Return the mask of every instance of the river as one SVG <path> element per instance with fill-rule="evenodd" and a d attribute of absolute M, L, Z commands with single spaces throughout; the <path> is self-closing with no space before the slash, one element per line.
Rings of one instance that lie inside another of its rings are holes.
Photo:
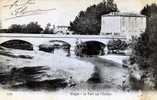
<path fill-rule="evenodd" d="M 31 71 L 37 68 L 40 69 L 34 71 L 39 71 L 41 69 L 37 67 L 43 66 L 44 68 L 48 68 L 49 71 L 46 71 L 46 74 L 42 75 L 40 75 L 40 82 L 41 80 L 43 81 L 44 79 L 44 85 L 45 87 L 45 81 L 47 82 L 46 86 L 50 86 L 47 83 L 50 84 L 51 82 L 49 83 L 49 80 L 60 79 L 64 78 L 63 79 L 67 78 L 67 79 L 72 76 L 76 83 L 76 87 L 75 85 L 71 87 L 65 88 L 67 89 L 78 90 L 82 89 L 86 89 L 91 90 L 89 89 L 96 90 L 108 90 L 113 91 L 118 90 L 122 90 L 122 84 L 124 80 L 126 80 L 128 74 L 128 70 L 127 69 L 122 67 L 121 64 L 119 64 L 113 61 L 100 58 L 101 57 L 84 57 L 80 58 L 73 55 L 70 57 L 66 57 L 66 53 L 62 50 L 58 50 L 54 52 L 55 54 L 41 52 L 39 51 L 34 51 L 16 50 L 12 49 L 14 50 L 8 50 L 16 54 L 28 55 L 33 57 L 33 59 L 26 59 L 14 57 L 10 57 L 5 55 L 0 55 L 1 60 L 0 62 L 1 66 L 5 65 L 5 69 L 4 67 L 1 67 L 6 70 L 5 71 L 10 69 L 14 67 L 21 68 L 28 67 L 32 67 Z M 38 88 L 43 87 L 41 84 L 37 83 L 33 83 L 41 87 L 35 87 Z M 24 68 L 28 70 L 30 68 Z M 47 88 L 44 87 L 44 89 L 49 89 Z"/>

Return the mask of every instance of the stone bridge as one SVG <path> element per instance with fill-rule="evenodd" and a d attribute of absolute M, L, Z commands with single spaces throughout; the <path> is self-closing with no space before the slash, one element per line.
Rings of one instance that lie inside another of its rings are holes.
<path fill-rule="evenodd" d="M 71 45 L 71 49 L 73 49 L 75 47 L 76 43 L 77 40 L 78 42 L 78 40 L 83 42 L 92 41 L 97 41 L 102 43 L 106 45 L 107 44 L 109 40 L 116 39 L 120 39 L 125 41 L 127 40 L 125 36 L 111 36 L 95 35 L 61 35 L 45 34 L 25 34 L 19 33 L 21 34 L 13 33 L 1 33 L 0 36 L 0 44 L 1 44 L 8 41 L 13 40 L 20 40 L 28 42 L 32 44 L 34 48 L 38 47 L 41 44 L 46 43 L 50 41 L 55 40 L 63 41 Z"/>

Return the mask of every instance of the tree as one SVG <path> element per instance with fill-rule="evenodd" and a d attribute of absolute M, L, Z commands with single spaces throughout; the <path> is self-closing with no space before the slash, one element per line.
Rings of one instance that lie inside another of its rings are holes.
<path fill-rule="evenodd" d="M 112 51 L 112 54 L 115 50 L 118 54 L 119 50 L 123 50 L 127 49 L 128 45 L 126 42 L 119 39 L 117 40 L 113 40 L 109 41 L 109 43 L 107 45 L 108 50 L 111 51 Z"/>
<path fill-rule="evenodd" d="M 152 57 L 156 56 L 157 52 L 156 53 L 157 45 L 157 39 L 156 41 L 157 35 L 157 21 L 156 23 L 157 18 L 157 14 L 156 9 L 157 11 L 157 5 L 155 4 L 153 4 L 149 6 L 148 5 L 145 7 L 144 8 L 141 12 L 141 13 L 146 15 L 147 17 L 147 25 L 146 32 L 142 34 L 140 38 L 139 38 L 137 43 L 134 49 L 136 51 L 135 54 L 135 55 L 140 56 L 139 59 L 144 59 L 147 64 L 146 64 L 148 68 L 150 64 L 152 68 L 153 66 L 152 64 L 156 62 L 157 61 L 153 62 L 154 58 Z"/>
<path fill-rule="evenodd" d="M 9 27 L 7 32 L 10 33 L 37 33 L 37 34 L 41 33 L 42 29 L 43 30 L 40 25 L 36 22 L 30 22 L 30 23 L 26 25 L 24 24 L 22 25 L 18 24 L 14 24 Z"/>
<path fill-rule="evenodd" d="M 157 6 L 154 2 L 153 4 L 149 6 L 150 5 L 147 5 L 141 10 L 141 14 L 146 15 L 148 17 L 153 16 L 151 15 L 155 14 L 157 7 Z"/>
<path fill-rule="evenodd" d="M 93 5 L 87 8 L 86 11 L 79 11 L 81 12 L 77 15 L 79 16 L 76 16 L 73 22 L 70 22 L 70 28 L 69 28 L 72 32 L 73 30 L 75 34 L 82 34 L 86 35 L 91 34 L 89 35 L 98 34 L 100 33 L 101 25 L 101 17 L 103 14 L 107 14 L 111 12 L 115 12 L 118 11 L 116 4 L 114 4 L 113 0 L 108 0 L 107 2 L 105 1 L 96 5 Z"/>
<path fill-rule="evenodd" d="M 43 30 L 39 24 L 37 23 L 39 22 L 29 22 L 31 23 L 27 24 L 26 29 L 26 33 L 37 33 L 37 34 L 41 33 L 42 29 Z"/>
<path fill-rule="evenodd" d="M 8 30 L 9 33 L 18 33 L 22 32 L 22 28 L 21 25 L 15 24 L 14 24 L 10 26 Z"/>
<path fill-rule="evenodd" d="M 143 69 L 143 76 L 144 76 L 143 80 L 149 79 L 152 78 L 152 80 L 155 85 L 156 86 L 152 86 L 153 88 L 157 88 L 157 60 L 156 62 L 157 56 L 157 25 L 157 5 L 155 4 L 151 4 L 153 5 L 146 5 L 141 12 L 143 14 L 147 16 L 147 24 L 146 31 L 140 36 L 135 44 L 134 48 L 133 49 L 133 55 L 134 63 L 131 64 L 138 64 L 138 66 L 142 71 Z"/>
<path fill-rule="evenodd" d="M 49 22 L 43 31 L 43 34 L 54 34 L 54 30 L 50 28 L 51 26 L 51 24 Z"/>

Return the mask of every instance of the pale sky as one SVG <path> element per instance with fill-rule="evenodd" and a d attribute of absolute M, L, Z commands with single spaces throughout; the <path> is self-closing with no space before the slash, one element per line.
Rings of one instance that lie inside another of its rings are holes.
<path fill-rule="evenodd" d="M 43 27 L 48 23 L 54 24 L 57 25 L 69 25 L 69 22 L 73 20 L 78 13 L 79 11 L 84 10 L 89 6 L 104 1 L 102 0 L 34 0 L 34 2 L 35 4 L 28 5 L 27 8 L 28 6 L 27 10 L 34 10 L 39 9 L 43 10 L 56 8 L 54 9 L 56 10 L 50 10 L 45 12 L 41 14 L 28 16 L 20 17 L 11 19 L 7 19 L 7 18 L 12 17 L 15 17 L 10 14 L 14 11 L 14 9 L 10 9 L 4 5 L 8 5 L 12 3 L 17 0 L 0 0 L 0 19 L 2 22 L 3 29 L 15 23 L 18 24 L 23 24 L 28 23 L 31 21 L 38 21 Z M 152 2 L 157 3 L 157 0 L 115 0 L 120 11 L 123 12 L 134 12 L 139 13 L 139 12 L 144 6 L 144 5 L 152 3 Z M 28 1 L 26 0 L 18 0 L 21 2 Z"/>

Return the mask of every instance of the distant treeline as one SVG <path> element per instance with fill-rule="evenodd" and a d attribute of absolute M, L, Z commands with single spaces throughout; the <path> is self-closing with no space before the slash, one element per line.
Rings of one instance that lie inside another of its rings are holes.
<path fill-rule="evenodd" d="M 54 30 L 49 27 L 52 26 L 48 23 L 46 27 L 44 29 L 37 23 L 39 22 L 31 22 L 28 24 L 21 24 L 23 25 L 17 24 L 13 24 L 7 29 L 0 29 L 0 33 L 30 33 L 37 34 L 41 33 L 46 34 L 54 34 Z"/>

